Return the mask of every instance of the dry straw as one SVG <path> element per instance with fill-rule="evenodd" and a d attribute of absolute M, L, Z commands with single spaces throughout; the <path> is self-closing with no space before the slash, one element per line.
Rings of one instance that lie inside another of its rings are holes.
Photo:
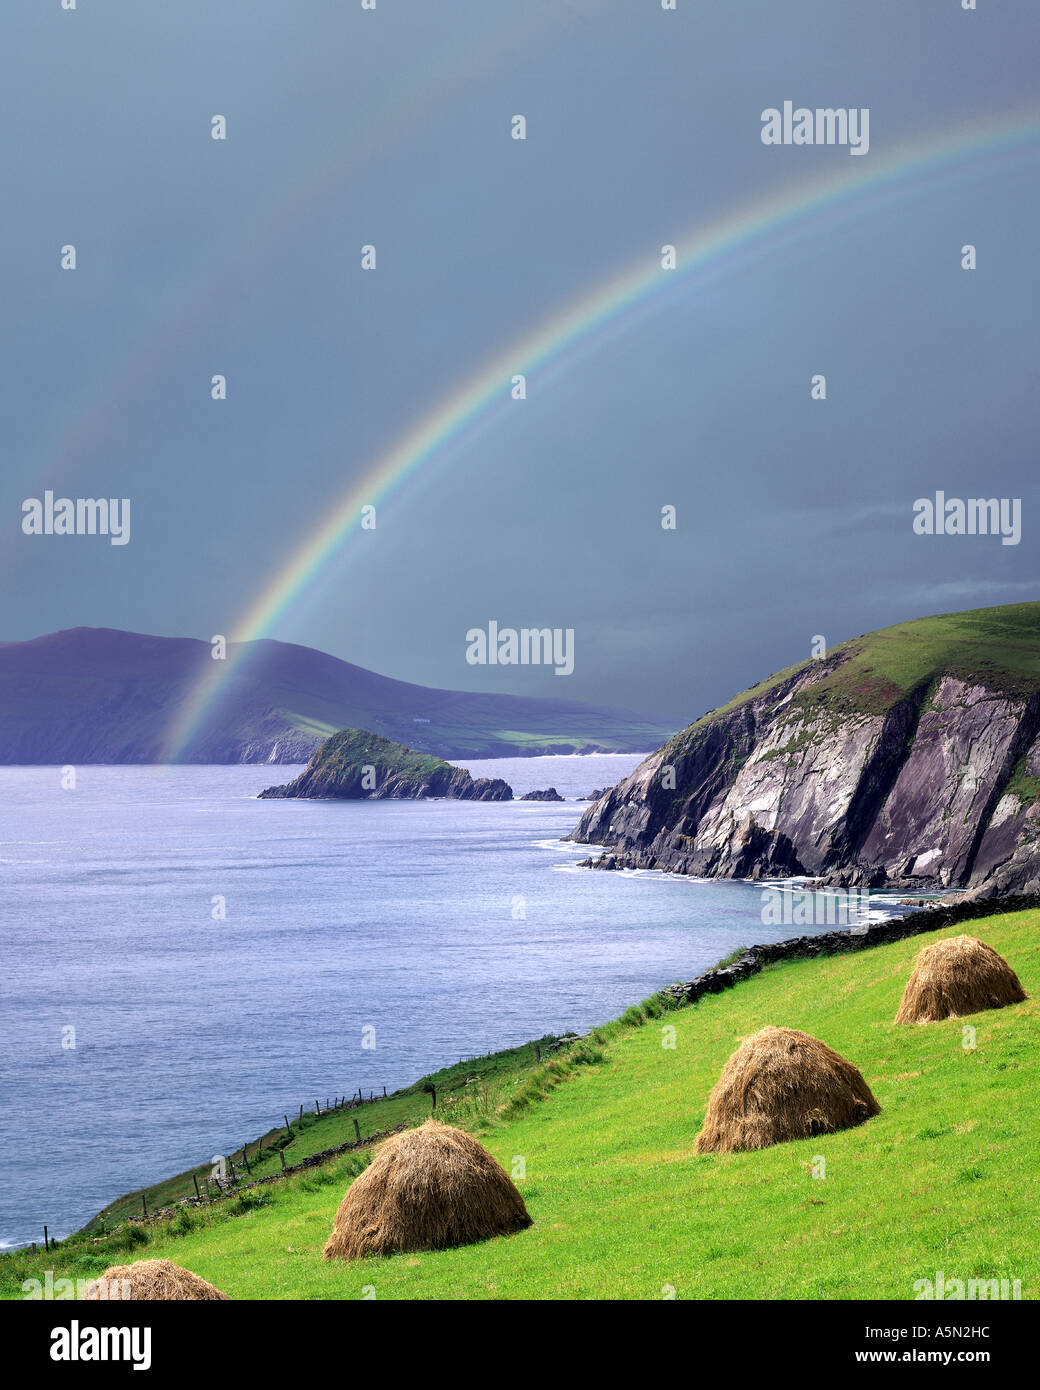
<path fill-rule="evenodd" d="M 745 1039 L 728 1060 L 710 1096 L 704 1123 L 695 1145 L 700 1154 L 762 1149 L 777 1144 L 852 1127 L 879 1113 L 880 1107 L 857 1068 L 817 1039 L 797 1030 L 770 1026 Z"/>
<path fill-rule="evenodd" d="M 130 1300 L 163 1301 L 229 1301 L 228 1296 L 200 1277 L 168 1260 L 153 1259 L 136 1262 L 130 1265 L 109 1267 L 97 1280 L 91 1282 L 85 1293 L 86 1300 L 121 1299 L 128 1289 Z"/>
<path fill-rule="evenodd" d="M 1015 973 L 1003 958 L 988 944 L 967 935 L 939 940 L 925 947 L 917 957 L 895 1020 L 899 1024 L 923 1023 L 967 1015 L 1024 1001 L 1027 997 Z"/>
<path fill-rule="evenodd" d="M 357 1259 L 365 1255 L 450 1248 L 520 1231 L 531 1224 L 523 1199 L 503 1167 L 473 1137 L 461 1130 L 429 1120 L 419 1127 L 393 1136 L 380 1145 L 370 1166 L 352 1183 L 338 1209 L 332 1233 L 324 1249 L 325 1258 Z"/>

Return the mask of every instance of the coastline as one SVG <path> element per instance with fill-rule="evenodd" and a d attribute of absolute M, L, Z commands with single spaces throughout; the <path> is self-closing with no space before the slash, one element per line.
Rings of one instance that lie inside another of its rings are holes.
<path fill-rule="evenodd" d="M 787 961 L 811 959 L 858 952 L 977 919 L 1040 908 L 1040 894 L 981 900 L 929 908 L 828 932 L 745 947 L 734 960 L 713 967 L 690 980 L 661 986 L 640 1004 L 633 1004 L 620 1018 L 595 1026 L 588 1034 L 551 1036 L 487 1054 L 485 1064 L 504 1058 L 526 1057 L 538 1066 L 561 1049 L 580 1044 L 621 1023 L 633 1009 L 644 1008 L 649 1001 L 660 1000 L 668 1007 L 686 1007 L 705 997 L 732 989 L 770 966 Z M 246 1183 L 232 1184 L 215 1198 L 195 1201 L 189 1196 L 178 1199 L 175 1205 L 155 1208 L 145 1220 L 168 1220 L 186 1206 L 206 1206 L 250 1189 L 290 1177 L 351 1151 L 364 1150 L 403 1126 L 397 1125 L 311 1153 L 290 1166 L 281 1157 L 282 1171 L 261 1176 Z M 200 1170 L 189 1170 L 116 1199 L 64 1239 L 86 1235 L 114 1208 L 129 1198 L 137 1199 L 158 1187 L 197 1175 Z M 389 1103 L 424 1092 L 429 1083 L 459 1069 L 476 1065 L 477 1058 L 426 1075 L 385 1098 Z M 248 1144 L 256 1144 L 258 1156 L 262 1142 L 277 1130 L 244 1145 L 239 1160 L 248 1174 Z M 267 1153 L 283 1153 L 292 1136 L 292 1128 L 281 1144 L 269 1141 Z M 0 1246 L 0 1255 L 28 1250 L 28 1243 Z M 351 1102 L 337 1108 L 337 1113 L 363 1109 L 365 1102 Z M 301 1130 L 312 1117 L 300 1113 Z"/>

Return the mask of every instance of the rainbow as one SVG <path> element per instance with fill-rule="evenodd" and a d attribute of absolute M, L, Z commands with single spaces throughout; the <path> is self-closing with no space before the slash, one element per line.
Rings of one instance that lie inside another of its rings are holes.
<path fill-rule="evenodd" d="M 178 761 L 216 706 L 233 672 L 240 672 L 249 652 L 240 645 L 267 635 L 346 546 L 364 544 L 360 510 L 366 505 L 378 506 L 428 465 L 491 424 L 512 405 L 511 378 L 551 367 L 555 376 L 587 351 L 703 284 L 709 275 L 728 274 L 850 216 L 861 215 L 863 200 L 894 201 L 920 194 L 959 174 L 962 165 L 989 157 L 1015 159 L 1036 155 L 1040 116 L 1031 112 L 986 120 L 967 128 L 903 145 L 883 160 L 871 154 L 867 171 L 840 172 L 772 194 L 676 242 L 677 269 L 663 271 L 656 248 L 651 248 L 633 265 L 570 303 L 480 368 L 436 408 L 415 423 L 346 490 L 252 602 L 231 635 L 228 660 L 213 663 L 179 707 L 165 741 L 165 761 Z"/>

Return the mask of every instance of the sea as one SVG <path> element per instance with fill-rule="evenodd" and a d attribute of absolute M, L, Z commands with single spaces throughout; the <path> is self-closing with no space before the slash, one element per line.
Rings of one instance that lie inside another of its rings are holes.
<path fill-rule="evenodd" d="M 670 982 L 691 978 L 740 946 L 803 934 L 811 928 L 762 924 L 762 884 L 686 879 L 655 872 L 594 872 L 576 865 L 590 850 L 561 840 L 585 809 L 576 799 L 624 777 L 642 758 L 636 754 L 470 761 L 473 776 L 504 777 L 518 794 L 555 785 L 564 802 L 342 801 L 257 800 L 259 790 L 297 775 L 293 766 L 79 766 L 74 783 L 57 767 L 0 768 L 0 1118 L 4 1174 L 0 1187 L 0 1247 L 73 1232 L 116 1197 L 233 1150 L 293 1113 L 334 1096 L 394 1090 L 444 1065 L 553 1033 L 585 1032 Z"/>

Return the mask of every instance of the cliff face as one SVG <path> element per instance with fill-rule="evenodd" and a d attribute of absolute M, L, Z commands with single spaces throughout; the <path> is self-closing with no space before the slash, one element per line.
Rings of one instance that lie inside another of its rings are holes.
<path fill-rule="evenodd" d="M 606 866 L 651 867 L 690 875 L 751 878 L 809 873 L 837 884 L 900 887 L 972 887 L 988 892 L 1040 891 L 1040 683 L 1032 661 L 1040 655 L 1040 615 L 1035 604 L 981 613 L 1016 614 L 1016 635 L 1031 637 L 1027 660 L 1019 649 L 1012 660 L 979 659 L 977 640 L 924 642 L 928 628 L 912 623 L 848 643 L 828 658 L 793 668 L 684 730 L 586 811 L 571 839 L 607 848 Z"/>
<path fill-rule="evenodd" d="M 472 778 L 469 772 L 430 755 L 416 753 L 402 745 L 361 730 L 348 729 L 332 736 L 318 749 L 303 772 L 290 783 L 262 790 L 259 798 L 348 799 L 405 799 L 430 797 L 490 801 L 511 801 L 512 789 L 502 779 Z"/>

